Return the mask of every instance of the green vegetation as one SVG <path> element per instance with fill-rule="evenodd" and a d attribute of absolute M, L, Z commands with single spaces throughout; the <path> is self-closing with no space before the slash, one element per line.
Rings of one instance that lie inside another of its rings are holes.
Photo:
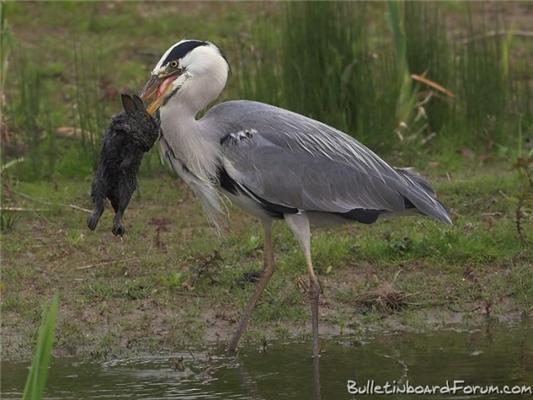
<path fill-rule="evenodd" d="M 317 118 L 353 135 L 377 151 L 417 166 L 424 166 L 428 159 L 458 163 L 457 149 L 467 148 L 477 154 L 496 154 L 508 156 L 520 145 L 519 131 L 530 132 L 533 123 L 527 57 L 520 56 L 531 46 L 523 37 L 499 33 L 513 30 L 504 22 L 488 23 L 493 11 L 480 4 L 430 2 L 416 3 L 391 1 L 387 3 L 304 2 L 271 4 L 192 4 L 152 7 L 147 4 L 97 4 L 60 2 L 32 8 L 23 4 L 2 4 L 2 89 L 7 100 L 3 107 L 2 157 L 4 161 L 24 155 L 26 159 L 12 169 L 12 173 L 24 180 L 63 177 L 86 177 L 93 168 L 99 147 L 99 138 L 111 115 L 119 109 L 118 94 L 123 91 L 136 92 L 142 86 L 159 55 L 180 37 L 205 37 L 217 43 L 226 53 L 233 70 L 224 98 L 244 97 L 268 102 Z M 144 163 L 143 173 L 162 171 L 154 150 Z M 30 22 L 40 27 L 35 31 L 24 29 Z M 518 11 L 499 4 L 502 13 Z"/>
<path fill-rule="evenodd" d="M 48 370 L 55 333 L 55 327 L 59 301 L 57 295 L 55 295 L 48 310 L 43 315 L 42 323 L 39 329 L 39 336 L 34 357 L 26 383 L 23 395 L 23 400 L 40 400 L 43 396 L 47 378 Z"/>
<path fill-rule="evenodd" d="M 494 26 L 494 10 L 481 3 L 452 2 L 326 3 L 97 3 L 56 2 L 44 4 L 0 3 L 0 102 L 2 202 L 1 228 L 2 254 L 2 355 L 14 358 L 30 354 L 43 297 L 62 292 L 62 311 L 58 318 L 58 351 L 71 355 L 102 357 L 137 351 L 164 351 L 225 340 L 234 327 L 261 268 L 262 254 L 260 228 L 235 209 L 221 239 L 211 230 L 189 190 L 160 166 L 156 148 L 143 161 L 139 190 L 125 216 L 126 235 L 122 241 L 111 234 L 111 213 L 106 211 L 96 232 L 86 229 L 84 208 L 91 208 L 88 193 L 101 133 L 119 106 L 118 93 L 139 91 L 160 54 L 180 38 L 205 38 L 222 47 L 233 68 L 223 99 L 244 98 L 261 100 L 304 113 L 348 132 L 399 166 L 414 165 L 435 184 L 444 203 L 451 209 L 454 226 L 446 227 L 423 218 L 387 220 L 372 226 L 353 225 L 314 233 L 314 258 L 324 291 L 320 317 L 324 332 L 364 334 L 373 329 L 433 328 L 452 323 L 469 324 L 489 317 L 512 321 L 533 312 L 531 230 L 531 150 L 526 144 L 532 128 L 531 78 L 525 55 L 532 47 L 526 38 L 506 33 L 524 24 L 508 25 L 504 17 Z M 281 224 L 275 228 L 276 271 L 251 324 L 248 340 L 309 333 L 304 260 L 290 232 Z M 500 5 L 496 6 L 512 18 L 532 8 L 529 4 Z"/>
<path fill-rule="evenodd" d="M 459 28 L 452 35 L 448 31 L 449 21 L 448 5 L 434 2 L 392 2 L 386 3 L 320 3 L 298 2 L 285 5 L 285 17 L 280 30 L 259 26 L 256 40 L 264 44 L 262 53 L 253 58 L 254 62 L 246 64 L 241 85 L 246 96 L 277 104 L 324 121 L 349 133 L 378 151 L 399 152 L 403 159 L 419 163 L 421 153 L 439 157 L 462 146 L 472 147 L 477 151 L 492 151 L 498 146 L 517 148 L 520 129 L 528 129 L 532 125 L 530 84 L 525 79 L 529 66 L 517 56 L 526 45 L 511 35 L 493 35 L 494 31 L 505 30 L 504 26 L 487 26 L 485 12 L 475 5 L 460 4 L 461 14 L 454 17 Z M 480 148 L 481 142 L 489 148 Z"/>

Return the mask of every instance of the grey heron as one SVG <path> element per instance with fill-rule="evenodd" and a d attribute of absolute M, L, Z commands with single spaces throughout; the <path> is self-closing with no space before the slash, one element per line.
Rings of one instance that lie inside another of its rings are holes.
<path fill-rule="evenodd" d="M 223 198 L 229 198 L 234 204 L 261 220 L 264 232 L 264 264 L 262 274 L 242 315 L 237 329 L 228 346 L 228 351 L 234 352 L 254 308 L 273 273 L 272 222 L 283 219 L 295 236 L 303 252 L 310 282 L 309 294 L 312 314 L 313 356 L 319 356 L 318 314 L 320 286 L 312 264 L 310 226 L 355 222 L 370 224 L 381 218 L 405 214 L 421 214 L 449 224 L 451 220 L 446 209 L 423 178 L 410 170 L 394 168 L 352 137 L 328 125 L 296 113 L 260 102 L 242 100 L 226 101 L 210 108 L 204 116 L 197 119 L 197 115 L 220 95 L 227 81 L 229 64 L 217 46 L 207 41 L 183 40 L 171 46 L 158 61 L 140 95 L 149 102 L 148 111 L 153 113 L 159 110 L 162 134 L 160 140 L 160 155 L 188 185 L 200 200 L 209 219 L 214 222 L 223 211 Z"/>

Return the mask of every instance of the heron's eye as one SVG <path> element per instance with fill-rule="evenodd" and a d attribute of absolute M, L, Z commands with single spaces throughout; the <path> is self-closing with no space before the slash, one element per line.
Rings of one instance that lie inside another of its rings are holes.
<path fill-rule="evenodd" d="M 178 66 L 178 61 L 174 60 L 169 63 L 169 64 L 171 68 L 177 68 Z"/>

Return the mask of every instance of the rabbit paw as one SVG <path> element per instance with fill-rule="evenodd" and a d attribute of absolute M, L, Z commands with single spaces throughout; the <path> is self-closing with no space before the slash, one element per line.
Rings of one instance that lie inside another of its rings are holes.
<path fill-rule="evenodd" d="M 115 236 L 123 236 L 125 232 L 125 229 L 122 224 L 118 223 L 119 224 L 114 224 L 112 231 Z"/>

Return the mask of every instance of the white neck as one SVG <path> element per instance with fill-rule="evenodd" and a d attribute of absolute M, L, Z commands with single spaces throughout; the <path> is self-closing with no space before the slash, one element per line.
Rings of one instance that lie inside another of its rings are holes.
<path fill-rule="evenodd" d="M 226 81 L 226 77 L 220 76 L 202 76 L 190 76 L 175 95 L 171 97 L 167 103 L 161 109 L 162 114 L 169 111 L 173 114 L 178 113 L 181 117 L 194 119 L 198 113 L 204 109 L 220 95 L 225 86 Z"/>
<path fill-rule="evenodd" d="M 203 131 L 201 122 L 196 120 L 196 115 L 218 97 L 224 88 L 226 82 L 228 70 L 227 65 L 221 56 L 222 63 L 212 63 L 207 69 L 190 71 L 189 76 L 177 93 L 171 97 L 165 105 L 160 108 L 161 126 L 164 137 L 172 148 L 176 156 L 190 171 L 201 179 L 209 179 L 216 175 L 216 165 L 219 150 L 218 145 L 209 139 L 208 132 Z"/>

